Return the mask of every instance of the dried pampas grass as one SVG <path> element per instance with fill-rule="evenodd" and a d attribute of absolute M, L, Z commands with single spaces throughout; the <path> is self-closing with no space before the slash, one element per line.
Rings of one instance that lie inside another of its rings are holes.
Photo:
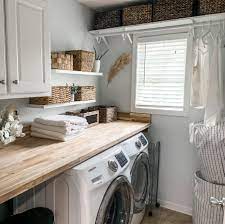
<path fill-rule="evenodd" d="M 121 70 L 123 70 L 126 65 L 130 64 L 132 58 L 131 53 L 123 53 L 116 61 L 112 67 L 111 68 L 108 75 L 108 85 L 110 84 L 112 80 L 116 77 Z"/>

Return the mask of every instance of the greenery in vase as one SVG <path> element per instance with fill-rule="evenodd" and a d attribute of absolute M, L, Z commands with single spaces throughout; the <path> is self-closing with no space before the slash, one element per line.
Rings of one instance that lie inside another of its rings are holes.
<path fill-rule="evenodd" d="M 79 87 L 77 85 L 76 87 L 74 83 L 71 87 L 71 94 L 77 95 L 76 94 L 77 92 Z"/>

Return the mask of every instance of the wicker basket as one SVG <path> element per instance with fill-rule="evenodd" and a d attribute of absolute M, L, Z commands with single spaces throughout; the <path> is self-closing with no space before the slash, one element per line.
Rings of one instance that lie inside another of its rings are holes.
<path fill-rule="evenodd" d="M 112 107 L 108 106 L 99 106 L 99 119 L 100 123 L 107 123 L 112 122 L 117 120 L 117 107 L 111 106 Z"/>
<path fill-rule="evenodd" d="M 221 13 L 225 12 L 225 0 L 199 0 L 199 7 L 200 7 L 199 11 L 200 15 L 213 14 L 217 13 Z"/>
<path fill-rule="evenodd" d="M 64 52 L 55 52 L 51 54 L 51 65 L 52 69 L 71 70 L 73 70 L 73 55 L 69 54 L 67 54 Z"/>
<path fill-rule="evenodd" d="M 56 86 L 52 87 L 52 93 L 51 97 L 40 97 L 30 98 L 30 104 L 40 105 L 57 104 L 62 103 L 66 103 L 71 101 L 71 87 L 67 86 Z"/>
<path fill-rule="evenodd" d="M 96 87 L 92 86 L 81 86 L 77 88 L 79 89 L 78 90 L 76 94 L 75 95 L 75 101 L 82 101 L 95 100 L 96 98 Z"/>
<path fill-rule="evenodd" d="M 158 0 L 158 2 L 157 3 L 153 5 L 153 20 L 154 22 L 157 21 L 169 20 L 176 19 L 180 18 L 191 17 L 193 13 L 193 0 Z"/>
<path fill-rule="evenodd" d="M 99 124 L 99 110 L 91 111 L 88 110 L 88 109 L 84 109 L 79 112 L 77 111 L 70 111 L 66 112 L 66 115 L 74 116 L 78 116 L 82 117 L 86 119 L 88 123 L 88 127 L 91 127 Z"/>
<path fill-rule="evenodd" d="M 96 53 L 87 51 L 81 50 L 72 50 L 74 51 L 69 51 L 66 53 L 73 55 L 73 70 L 77 71 L 90 72 L 93 70 L 94 63 L 95 59 L 95 54 Z"/>
<path fill-rule="evenodd" d="M 96 30 L 101 29 L 111 28 L 121 26 L 122 24 L 122 10 L 118 10 L 120 9 L 111 11 L 103 12 L 99 12 L 95 14 L 95 28 Z"/>
<path fill-rule="evenodd" d="M 123 24 L 124 26 L 140 24 L 153 22 L 152 21 L 152 5 L 150 4 L 146 4 L 144 5 L 132 6 L 124 8 L 123 11 Z"/>

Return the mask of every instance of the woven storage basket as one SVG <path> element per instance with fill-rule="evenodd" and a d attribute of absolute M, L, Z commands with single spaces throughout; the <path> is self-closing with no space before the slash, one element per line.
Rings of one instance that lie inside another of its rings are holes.
<path fill-rule="evenodd" d="M 69 86 L 56 86 L 52 87 L 52 92 L 51 97 L 40 97 L 30 98 L 30 104 L 40 105 L 57 104 L 62 103 L 66 103 L 71 101 L 71 87 Z"/>
<path fill-rule="evenodd" d="M 181 18 L 190 17 L 192 16 L 193 6 L 193 0 L 158 0 L 158 2 L 157 3 L 153 5 L 153 21 L 159 21 L 176 19 Z"/>
<path fill-rule="evenodd" d="M 218 185 L 205 181 L 202 177 L 201 173 L 197 172 L 195 175 L 194 192 L 193 216 L 193 224 L 223 224 L 224 209 L 220 206 L 212 206 L 210 203 L 210 198 L 213 197 L 217 199 L 222 200 L 223 197 L 224 199 L 225 191 L 225 186 L 223 185 Z"/>
<path fill-rule="evenodd" d="M 225 155 L 225 122 L 222 122 L 212 127 L 208 127 L 201 123 L 196 123 L 191 129 L 191 133 L 193 133 L 193 142 L 197 150 L 200 161 L 200 170 L 203 178 L 207 181 L 218 184 L 225 184 L 225 159 L 224 161 Z"/>
<path fill-rule="evenodd" d="M 124 8 L 123 11 L 123 20 L 122 18 L 123 24 L 124 26 L 140 24 L 153 22 L 152 21 L 152 5 L 150 4 L 146 4 L 144 5 L 132 6 Z"/>
<path fill-rule="evenodd" d="M 111 28 L 121 26 L 122 24 L 122 10 L 118 9 L 118 10 L 109 11 L 105 12 L 99 12 L 95 14 L 95 28 L 96 30 L 101 29 Z"/>
<path fill-rule="evenodd" d="M 95 100 L 96 98 L 96 87 L 92 86 L 81 86 L 77 88 L 79 89 L 78 90 L 75 96 L 75 100 L 78 101 L 82 101 Z"/>
<path fill-rule="evenodd" d="M 117 120 L 117 107 L 110 106 L 112 107 L 106 106 L 99 106 L 99 119 L 100 123 L 107 123 L 112 122 Z"/>
<path fill-rule="evenodd" d="M 93 70 L 94 63 L 95 59 L 95 54 L 96 53 L 87 51 L 81 50 L 72 50 L 74 51 L 69 51 L 66 53 L 73 55 L 73 70 L 77 71 L 90 72 Z"/>
<path fill-rule="evenodd" d="M 200 7 L 199 11 L 200 15 L 213 14 L 217 13 L 221 13 L 225 12 L 225 0 L 199 0 L 199 7 Z"/>
<path fill-rule="evenodd" d="M 64 52 L 55 52 L 51 54 L 51 65 L 52 69 L 71 70 L 73 70 L 73 55 L 69 54 L 67 54 Z"/>

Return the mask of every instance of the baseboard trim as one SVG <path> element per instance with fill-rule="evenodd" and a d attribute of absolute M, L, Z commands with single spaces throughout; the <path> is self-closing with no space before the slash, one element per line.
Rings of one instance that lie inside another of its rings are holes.
<path fill-rule="evenodd" d="M 159 200 L 159 202 L 161 206 L 162 207 L 178 212 L 192 216 L 192 208 L 180 205 L 172 202 L 161 200 Z"/>

